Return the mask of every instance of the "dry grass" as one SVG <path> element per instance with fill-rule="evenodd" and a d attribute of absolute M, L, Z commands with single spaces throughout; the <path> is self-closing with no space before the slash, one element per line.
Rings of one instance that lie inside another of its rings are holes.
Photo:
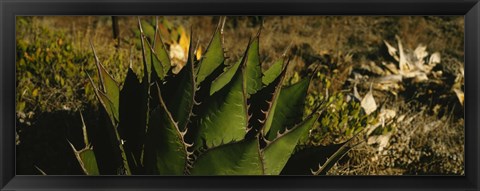
<path fill-rule="evenodd" d="M 427 109 L 420 112 L 413 112 L 409 109 L 413 105 L 398 103 L 402 105 L 397 105 L 399 113 L 405 115 L 404 120 L 396 121 L 397 128 L 389 142 L 389 145 L 381 151 L 369 145 L 364 144 L 360 145 L 351 151 L 348 155 L 349 159 L 342 163 L 335 166 L 329 174 L 344 175 L 464 175 L 465 171 L 464 162 L 464 123 L 463 119 L 457 119 L 452 114 L 446 115 L 440 118 L 427 114 Z"/>
<path fill-rule="evenodd" d="M 301 47 L 291 54 L 293 56 L 301 54 L 301 51 L 314 55 L 333 54 L 341 55 L 351 53 L 355 62 L 363 62 L 369 59 L 381 59 L 384 48 L 383 40 L 393 41 L 396 34 L 403 38 L 407 47 L 413 48 L 420 43 L 427 45 L 430 52 L 440 51 L 444 55 L 452 56 L 463 61 L 463 17 L 431 17 L 409 16 L 393 16 L 389 17 L 377 16 L 265 16 L 263 17 L 228 17 L 225 32 L 225 47 L 230 58 L 227 62 L 233 63 L 240 57 L 249 40 L 258 30 L 263 23 L 260 52 L 266 67 L 280 56 L 289 44 L 293 47 Z M 128 66 L 130 52 L 137 37 L 133 32 L 137 27 L 137 17 L 119 17 L 120 36 L 121 40 L 119 48 L 115 48 L 116 42 L 112 37 L 111 20 L 108 16 L 97 17 L 93 16 L 83 16 L 63 17 L 36 17 L 36 24 L 50 27 L 52 30 L 65 31 L 72 34 L 71 39 L 75 44 L 76 50 L 91 52 L 89 44 L 90 38 L 95 46 L 102 60 L 106 60 L 113 55 L 110 53 L 119 51 L 118 55 L 123 55 L 119 64 Z M 205 49 L 219 17 L 200 16 L 196 17 L 171 17 L 165 17 L 177 25 L 182 25 L 193 30 L 194 34 L 194 40 Z M 137 53 L 134 49 L 133 54 L 133 61 L 140 61 Z M 296 63 L 302 66 L 312 63 Z M 296 62 L 305 62 L 300 59 Z"/>

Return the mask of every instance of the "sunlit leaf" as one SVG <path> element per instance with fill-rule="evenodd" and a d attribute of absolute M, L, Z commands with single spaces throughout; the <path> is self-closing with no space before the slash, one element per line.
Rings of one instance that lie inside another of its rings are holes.
<path fill-rule="evenodd" d="M 305 78 L 290 86 L 284 87 L 280 90 L 279 96 L 277 102 L 278 102 L 275 108 L 275 112 L 273 116 L 272 124 L 268 133 L 267 134 L 267 140 L 273 140 L 276 136 L 277 132 L 281 132 L 287 128 L 293 127 L 296 123 L 300 122 L 303 115 L 304 106 L 304 102 L 306 98 L 310 78 Z"/>
<path fill-rule="evenodd" d="M 161 97 L 160 98 L 160 106 L 157 110 L 153 111 L 150 117 L 149 126 L 146 139 L 144 162 L 146 170 L 148 174 L 177 175 L 183 174 L 186 167 L 188 154 L 187 151 L 187 145 L 182 137 L 184 133 L 180 131 L 170 112 L 167 109 Z M 157 91 L 161 90 L 160 89 L 157 84 Z M 161 91 L 157 93 L 161 96 Z"/>
<path fill-rule="evenodd" d="M 264 164 L 265 174 L 270 175 L 277 175 L 281 172 L 294 150 L 299 140 L 304 134 L 308 133 L 308 131 L 314 124 L 319 116 L 318 112 L 310 116 L 301 123 L 281 134 L 276 135 L 276 138 L 263 149 L 263 160 Z"/>
<path fill-rule="evenodd" d="M 222 35 L 223 27 L 225 22 L 225 18 L 221 19 L 214 34 L 207 48 L 205 53 L 202 57 L 200 61 L 197 77 L 196 81 L 197 85 L 201 83 L 208 76 L 219 66 L 223 63 L 225 59 L 224 54 L 222 38 L 223 34 Z"/>
<path fill-rule="evenodd" d="M 259 142 L 255 139 L 251 139 L 238 142 L 225 144 L 206 151 L 197 158 L 191 170 L 191 175 L 260 175 L 264 173 L 259 151 Z"/>

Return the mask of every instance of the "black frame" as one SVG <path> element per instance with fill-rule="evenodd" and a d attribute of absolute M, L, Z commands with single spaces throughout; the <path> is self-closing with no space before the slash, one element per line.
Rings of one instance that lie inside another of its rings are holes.
<path fill-rule="evenodd" d="M 110 190 L 114 189 L 131 190 L 149 190 L 153 189 L 170 190 L 211 190 L 215 189 L 256 190 L 417 190 L 479 190 L 479 144 L 479 97 L 480 83 L 479 78 L 480 30 L 480 5 L 479 0 L 315 0 L 207 0 L 200 1 L 190 0 L 139 0 L 105 0 L 101 1 L 89 0 L 36 0 L 0 0 L 0 48 L 0 165 L 0 190 L 28 190 L 32 189 L 45 190 Z M 15 15 L 465 15 L 465 74 L 466 78 L 465 89 L 466 96 L 465 113 L 465 166 L 465 176 L 334 176 L 318 177 L 296 176 L 273 176 L 198 177 L 134 176 L 130 177 L 118 176 L 103 176 L 99 177 L 83 176 L 15 176 L 15 169 L 15 33 Z"/>

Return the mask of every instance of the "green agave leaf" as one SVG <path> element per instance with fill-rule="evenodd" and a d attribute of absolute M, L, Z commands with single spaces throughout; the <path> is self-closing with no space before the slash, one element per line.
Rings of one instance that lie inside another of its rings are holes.
<path fill-rule="evenodd" d="M 250 44 L 247 51 L 246 73 L 246 89 L 248 96 L 253 94 L 257 92 L 258 90 L 262 88 L 262 73 L 260 60 L 259 49 L 259 43 L 260 29 L 256 36 Z"/>
<path fill-rule="evenodd" d="M 161 63 L 155 62 L 153 63 L 153 67 L 157 73 L 158 77 L 162 80 L 167 74 L 171 67 L 170 58 L 167 49 L 164 44 L 157 25 L 155 35 L 155 39 L 154 43 L 153 48 L 155 52 L 155 58 Z"/>
<path fill-rule="evenodd" d="M 142 23 L 139 18 L 138 21 L 140 32 L 141 45 L 142 49 L 142 54 L 144 70 L 144 76 L 147 76 L 147 79 L 149 83 L 151 80 L 151 73 L 152 61 L 154 58 L 153 54 L 149 51 L 151 51 L 151 47 L 148 43 L 148 40 L 146 35 L 144 31 L 143 32 L 143 27 Z M 154 34 L 153 32 L 152 35 Z"/>
<path fill-rule="evenodd" d="M 141 24 L 142 28 L 138 30 L 133 30 L 133 31 L 136 36 L 141 36 L 142 30 L 144 34 L 145 32 L 145 36 L 147 36 L 147 38 L 150 38 L 154 36 L 155 30 L 154 26 L 149 22 L 145 20 L 141 20 L 141 22 L 139 17 L 139 23 Z M 141 39 L 136 39 L 135 41 L 135 45 L 137 48 L 141 48 Z"/>
<path fill-rule="evenodd" d="M 87 175 L 99 175 L 99 172 L 95 155 L 92 148 L 91 147 L 87 145 L 86 148 L 83 149 L 79 151 L 76 150 L 72 143 L 68 142 L 73 150 L 77 160 L 79 163 L 81 167 L 83 172 Z"/>
<path fill-rule="evenodd" d="M 158 22 L 158 18 L 156 18 L 155 36 L 154 39 L 153 47 L 153 51 L 155 55 L 154 58 L 154 62 L 152 62 L 154 68 L 157 74 L 160 79 L 163 79 L 168 72 L 171 67 L 171 62 L 169 56 L 169 54 L 166 48 L 161 36 Z"/>
<path fill-rule="evenodd" d="M 43 175 L 49 175 L 37 166 L 35 164 L 34 166 L 37 170 L 37 171 Z"/>
<path fill-rule="evenodd" d="M 182 69 L 177 75 L 173 75 L 170 79 L 167 80 L 164 86 L 161 86 L 164 90 L 162 95 L 165 99 L 168 110 L 170 111 L 174 120 L 178 122 L 178 126 L 181 131 L 185 131 L 188 121 L 192 114 L 192 110 L 194 105 L 195 91 L 196 89 L 195 84 L 193 60 L 193 48 L 189 48 L 189 53 L 186 65 Z M 192 47 L 192 40 L 190 40 L 189 46 Z"/>
<path fill-rule="evenodd" d="M 185 170 L 189 153 L 187 150 L 188 145 L 184 141 L 184 134 L 187 132 L 181 132 L 169 111 L 168 111 L 162 98 L 160 97 L 160 107 L 152 112 L 147 135 L 147 141 L 145 147 L 145 152 L 144 161 L 146 172 L 149 174 L 174 175 L 183 175 Z M 160 88 L 157 83 L 158 95 L 161 95 Z"/>
<path fill-rule="evenodd" d="M 325 163 L 322 165 L 319 164 L 319 169 L 316 171 L 311 171 L 313 175 L 325 175 L 334 165 L 337 162 L 354 147 L 361 143 L 352 145 L 352 141 L 358 134 L 357 134 L 345 142 L 341 144 L 341 147 L 327 159 Z"/>
<path fill-rule="evenodd" d="M 215 69 L 223 63 L 225 59 L 222 39 L 223 34 L 222 33 L 225 21 L 225 17 L 222 17 L 212 38 L 206 50 L 205 55 L 203 55 L 200 61 L 199 67 L 196 80 L 197 86 L 204 81 L 206 77 L 210 75 Z"/>
<path fill-rule="evenodd" d="M 93 81 L 88 73 L 87 72 L 88 79 L 89 77 L 90 82 L 94 89 L 95 94 L 106 111 L 111 121 L 113 128 L 112 132 L 113 131 L 115 138 L 115 143 L 113 144 L 117 145 L 121 155 L 123 164 L 122 163 L 124 169 L 119 173 L 124 173 L 129 175 L 131 174 L 131 170 L 127 161 L 127 159 L 123 144 L 121 144 L 122 140 L 119 134 L 118 129 L 118 123 L 119 109 L 115 107 L 113 102 L 100 90 L 96 87 Z"/>
<path fill-rule="evenodd" d="M 127 74 L 123 87 L 120 93 L 120 105 L 119 112 L 120 120 L 118 129 L 121 136 L 126 141 L 124 146 L 129 164 L 137 175 L 141 167 L 140 163 L 143 152 L 143 148 L 147 123 L 148 107 L 148 96 L 145 84 L 146 82 L 141 83 L 136 75 L 131 68 L 129 68 Z"/>
<path fill-rule="evenodd" d="M 343 144 L 341 144 L 332 144 L 325 146 L 305 146 L 296 150 L 289 159 L 287 163 L 281 173 L 283 175 L 312 175 L 311 169 L 319 164 L 324 164 L 330 156 L 332 156 Z"/>
<path fill-rule="evenodd" d="M 276 61 L 269 69 L 265 71 L 263 76 L 262 78 L 262 82 L 264 85 L 268 85 L 272 82 L 281 74 L 285 58 L 284 60 L 283 56 L 282 58 Z"/>
<path fill-rule="evenodd" d="M 226 68 L 226 71 L 223 73 L 217 78 L 212 82 L 210 90 L 210 95 L 212 95 L 216 92 L 218 91 L 231 81 L 238 68 L 241 64 L 242 59 L 240 60 L 230 67 Z"/>
<path fill-rule="evenodd" d="M 109 75 L 103 67 L 104 66 L 99 65 L 101 69 L 104 82 L 104 88 L 105 86 L 104 92 L 107 97 L 111 100 L 115 109 L 118 110 L 119 106 L 119 87 L 117 83 L 113 78 L 111 75 Z M 117 117 L 119 116 L 117 115 L 116 115 Z"/>
<path fill-rule="evenodd" d="M 83 164 L 83 168 L 87 171 L 84 172 L 87 172 L 87 175 L 99 175 L 99 172 L 95 155 L 92 149 L 88 149 L 80 152 L 79 155 L 81 159 Z"/>
<path fill-rule="evenodd" d="M 259 175 L 263 174 L 263 168 L 259 152 L 259 143 L 257 139 L 252 139 L 250 140 L 243 140 L 243 141 L 225 144 L 208 150 L 201 154 L 195 161 L 190 172 L 193 175 Z"/>
<path fill-rule="evenodd" d="M 155 73 L 159 79 L 164 79 L 167 74 L 168 70 L 165 73 L 164 71 L 165 67 L 163 66 L 162 61 L 161 59 L 165 59 L 163 58 L 159 58 L 157 53 L 155 52 L 153 48 L 148 41 L 145 42 L 145 46 L 147 46 L 147 50 L 148 49 L 146 53 L 147 59 L 146 57 L 147 65 L 151 66 L 150 67 L 150 71 L 152 66 L 153 66 Z M 168 69 L 170 68 L 169 66 Z"/>
<path fill-rule="evenodd" d="M 113 126 L 116 126 L 119 116 L 119 111 L 117 108 L 116 109 L 114 104 L 108 97 L 108 96 L 103 93 L 95 84 L 87 72 L 87 75 L 93 88 L 96 95 L 102 106 L 103 106 L 109 117 Z"/>
<path fill-rule="evenodd" d="M 87 175 L 99 175 L 99 170 L 97 164 L 96 157 L 92 148 L 89 143 L 89 141 L 86 127 L 82 113 L 80 113 L 80 115 L 82 123 L 83 136 L 84 140 L 85 148 L 79 151 L 76 150 L 72 143 L 68 141 L 68 142 L 72 149 L 75 155 L 75 156 L 81 167 L 83 172 Z M 35 168 L 39 169 L 45 176 L 45 173 L 37 167 Z"/>
<path fill-rule="evenodd" d="M 273 140 L 277 136 L 277 132 L 283 131 L 287 128 L 292 126 L 300 121 L 303 115 L 304 105 L 310 80 L 310 78 L 305 78 L 295 84 L 285 87 L 281 89 L 277 99 L 274 113 L 270 129 L 267 134 L 267 140 Z"/>
<path fill-rule="evenodd" d="M 155 32 L 155 28 L 153 24 L 152 23 L 145 20 L 142 20 L 141 23 L 142 28 L 141 29 L 141 34 L 143 30 L 143 32 L 147 38 L 152 39 L 154 39 L 151 37 L 154 37 Z"/>
<path fill-rule="evenodd" d="M 191 123 L 188 123 L 188 127 L 189 131 L 186 136 L 187 143 L 195 143 L 195 147 L 202 146 L 196 143 L 202 144 L 202 142 L 197 142 L 198 137 L 199 139 L 201 129 L 200 126 L 200 119 L 205 117 L 207 110 L 212 106 L 208 103 L 212 101 L 212 96 L 223 97 L 219 95 L 210 95 L 210 88 L 213 82 L 217 77 L 221 75 L 225 68 L 223 64 L 216 69 L 213 73 L 206 78 L 200 87 L 196 86 L 195 96 L 194 100 L 195 100 L 193 109 L 192 110 L 192 114 L 190 120 Z M 222 95 L 224 95 L 226 91 L 223 91 Z"/>
<path fill-rule="evenodd" d="M 270 175 L 277 175 L 281 172 L 294 150 L 298 142 L 302 135 L 306 134 L 310 128 L 314 125 L 319 116 L 318 112 L 311 115 L 301 123 L 289 130 L 288 129 L 282 134 L 278 134 L 276 138 L 270 143 L 267 141 L 268 145 L 262 150 L 265 174 Z"/>
<path fill-rule="evenodd" d="M 155 99 L 150 99 L 150 97 L 156 97 L 156 91 L 151 92 L 151 83 L 157 81 L 160 76 L 156 75 L 155 74 L 152 78 L 152 72 L 151 68 L 153 64 L 152 61 L 158 58 L 153 55 L 155 54 L 147 54 L 146 50 L 147 51 L 152 50 L 151 46 L 148 44 L 148 40 L 143 30 L 143 27 L 141 22 L 139 18 L 138 21 L 138 26 L 140 30 L 141 34 L 140 36 L 142 48 L 142 53 L 144 73 L 142 81 L 142 85 L 143 83 L 148 96 L 147 101 L 147 103 L 148 111 L 152 111 L 150 109 L 158 106 L 158 101 Z M 149 116 L 148 114 L 147 117 L 147 121 L 148 123 Z M 154 33 L 151 34 L 154 35 Z"/>
<path fill-rule="evenodd" d="M 242 59 L 242 68 L 238 68 L 235 72 L 235 74 L 230 82 L 223 88 L 217 92 L 204 103 L 209 106 L 199 114 L 200 116 L 198 128 L 199 132 L 195 141 L 196 149 L 205 144 L 209 147 L 217 146 L 226 141 L 237 141 L 243 139 L 246 133 L 247 123 L 248 119 L 247 115 L 246 100 L 246 94 L 244 86 L 244 73 L 243 75 L 246 59 Z"/>
<path fill-rule="evenodd" d="M 282 89 L 281 86 L 282 86 L 286 71 L 287 66 L 286 68 L 285 66 L 280 75 L 278 75 L 276 79 L 271 83 L 268 85 L 275 87 L 272 100 L 269 104 L 270 108 L 267 111 L 265 122 L 263 127 L 262 128 L 262 135 L 266 135 L 269 131 L 272 125 L 275 114 L 276 108 L 277 108 L 278 100 L 280 93 Z"/>
<path fill-rule="evenodd" d="M 114 128 L 113 130 L 115 134 L 116 141 L 119 143 L 122 142 L 119 132 L 117 127 L 119 119 L 119 97 L 120 91 L 116 82 L 108 74 L 99 63 L 99 73 L 102 74 L 102 70 L 110 77 L 103 78 L 100 76 L 100 80 L 105 79 L 100 83 L 104 84 L 104 87 L 107 91 L 105 93 L 96 87 L 91 77 L 87 74 L 88 78 L 90 79 L 90 83 L 92 84 L 94 91 L 103 107 L 104 107 L 111 121 Z M 122 172 L 119 173 L 131 174 L 131 170 L 127 161 L 125 150 L 122 144 L 117 144 L 120 150 L 120 153 L 122 157 L 123 167 Z M 109 91 L 113 92 L 112 90 L 116 91 L 116 93 L 112 93 L 108 94 L 108 90 Z M 109 98 L 115 99 L 113 101 Z M 112 97 L 112 94 L 116 96 Z M 97 60 L 98 62 L 98 57 Z"/>
<path fill-rule="evenodd" d="M 84 119 L 83 115 L 80 111 L 80 116 L 82 123 L 82 127 L 84 142 L 85 145 L 89 145 L 90 144 L 89 141 L 87 131 L 86 125 Z"/>
<path fill-rule="evenodd" d="M 95 58 L 95 62 L 97 67 L 100 84 L 101 89 L 96 89 L 100 91 L 106 96 L 111 103 L 110 107 L 111 107 L 113 116 L 117 122 L 119 118 L 118 112 L 119 104 L 119 92 L 120 92 L 118 83 L 114 80 L 112 76 L 107 72 L 102 64 L 101 64 L 99 59 L 93 46 L 93 44 L 91 44 L 92 49 L 94 53 Z"/>
<path fill-rule="evenodd" d="M 269 129 L 271 125 L 273 117 L 277 102 L 278 95 L 281 89 L 286 70 L 284 69 L 282 74 L 277 76 L 275 80 L 271 83 L 260 90 L 255 94 L 252 95 L 248 101 L 249 107 L 249 113 L 251 116 L 249 120 L 249 126 L 254 131 L 247 133 L 249 134 L 247 137 L 255 133 L 254 135 L 261 131 L 263 137 Z"/>
<path fill-rule="evenodd" d="M 98 121 L 99 128 L 94 128 L 93 139 L 93 145 L 95 148 L 94 152 L 98 157 L 99 164 L 110 163 L 106 165 L 99 166 L 101 172 L 107 174 L 131 174 L 129 166 L 126 160 L 125 154 L 122 142 L 118 132 L 117 124 L 114 124 L 114 121 L 110 121 L 107 119 L 114 120 L 109 115 L 107 108 L 104 110 L 100 109 L 103 120 Z M 84 126 L 84 139 L 85 145 L 89 145 L 86 130 L 85 124 Z M 103 107 L 102 99 L 101 95 L 106 98 L 102 93 L 97 91 L 97 96 Z M 105 115 L 109 116 L 104 118 Z"/>

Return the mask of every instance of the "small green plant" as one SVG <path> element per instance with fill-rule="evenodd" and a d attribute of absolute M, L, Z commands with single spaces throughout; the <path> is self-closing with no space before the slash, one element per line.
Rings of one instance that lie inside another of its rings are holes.
<path fill-rule="evenodd" d="M 362 131 L 377 120 L 376 104 L 372 104 L 368 109 L 367 99 L 361 98 L 355 90 L 350 91 L 348 85 L 348 77 L 351 73 L 352 65 L 352 59 L 353 55 L 348 53 L 346 54 L 340 52 L 336 53 L 323 53 L 318 56 L 320 64 L 316 73 L 317 80 L 312 85 L 312 90 L 308 92 L 306 99 L 305 112 L 307 115 L 313 112 L 315 108 L 321 106 L 326 108 L 319 118 L 318 123 L 310 130 L 308 137 L 302 138 L 302 144 L 307 145 L 323 145 L 327 146 L 333 143 L 341 143 L 351 138 Z M 373 102 L 375 102 L 372 95 Z"/>
<path fill-rule="evenodd" d="M 56 33 L 45 27 L 33 25 L 32 18 L 26 17 L 19 17 L 19 22 L 17 22 L 16 57 L 16 68 L 17 76 L 16 83 L 18 88 L 16 96 L 17 105 L 16 112 L 27 113 L 31 111 L 47 111 L 52 108 L 73 108 L 80 104 L 79 98 L 89 90 L 92 91 L 91 87 L 83 89 L 84 85 L 81 80 L 75 81 L 68 79 L 77 79 L 86 78 L 85 73 L 81 70 L 90 71 L 94 71 L 95 67 L 85 68 L 81 65 L 88 60 L 89 55 L 84 53 L 73 50 L 72 44 L 68 42 L 66 33 Z M 91 100 L 95 99 L 93 92 L 90 95 Z"/>
<path fill-rule="evenodd" d="M 222 17 L 204 54 L 198 60 L 193 48 L 188 48 L 188 59 L 178 73 L 173 71 L 174 66 L 165 45 L 162 40 L 158 25 L 155 25 L 153 36 L 146 36 L 139 19 L 144 72 L 141 82 L 132 69 L 129 69 L 122 88 L 118 84 L 104 68 L 94 52 L 98 71 L 98 83 L 91 80 L 91 84 L 108 118 L 107 129 L 111 134 L 112 150 L 118 151 L 110 163 L 116 163 L 115 172 L 106 172 L 114 174 L 199 175 L 277 175 L 281 173 L 296 147 L 301 137 L 305 136 L 321 115 L 324 108 L 318 107 L 303 119 L 304 104 L 311 78 L 304 78 L 293 84 L 283 87 L 287 62 L 285 54 L 267 70 L 262 73 L 259 51 L 260 31 L 251 39 L 242 58 L 233 64 L 228 65 L 223 46 L 223 27 L 226 19 Z M 78 150 L 71 145 L 83 171 L 86 175 L 96 175 L 106 171 L 101 165 L 101 153 L 97 151 L 95 143 L 90 144 L 84 126 L 85 148 Z M 318 170 L 312 171 L 314 175 L 323 174 L 351 148 L 345 142 Z M 191 37 L 188 47 L 192 47 Z M 316 165 L 310 169 L 317 169 Z"/>
<path fill-rule="evenodd" d="M 328 97 L 323 97 L 316 92 L 313 92 L 307 96 L 307 100 L 312 100 L 307 103 L 307 112 L 311 111 L 311 108 L 319 107 L 314 105 L 322 104 L 326 107 L 325 111 L 320 116 L 318 125 L 311 130 L 309 134 L 308 144 L 319 145 L 327 145 L 332 143 L 340 143 L 345 141 L 357 134 L 370 124 L 375 123 L 376 119 L 375 120 L 376 115 L 367 115 L 362 107 L 360 102 L 352 97 L 341 92 L 334 93 Z M 320 103 L 316 100 L 321 100 L 324 101 Z"/>
<path fill-rule="evenodd" d="M 16 110 L 18 115 L 27 115 L 30 113 L 35 113 L 40 114 L 46 112 L 54 112 L 60 110 L 67 110 L 78 111 L 79 109 L 90 108 L 96 109 L 94 103 L 97 103 L 95 94 L 92 86 L 88 86 L 89 81 L 87 75 L 97 70 L 95 65 L 85 64 L 93 60 L 89 52 L 90 46 L 84 46 L 80 38 L 87 38 L 91 35 L 83 33 L 85 31 L 73 31 L 60 27 L 48 27 L 53 24 L 48 20 L 40 17 L 28 16 L 20 16 L 16 23 L 16 83 L 17 87 L 16 102 Z M 121 50 L 110 55 L 104 60 L 105 65 L 114 76 L 115 79 L 123 79 L 126 75 L 126 64 L 120 64 L 129 57 L 130 50 Z M 103 39 L 102 43 L 110 42 L 109 39 Z M 114 50 L 113 46 L 107 49 Z M 114 63 L 115 67 L 111 67 Z"/>

